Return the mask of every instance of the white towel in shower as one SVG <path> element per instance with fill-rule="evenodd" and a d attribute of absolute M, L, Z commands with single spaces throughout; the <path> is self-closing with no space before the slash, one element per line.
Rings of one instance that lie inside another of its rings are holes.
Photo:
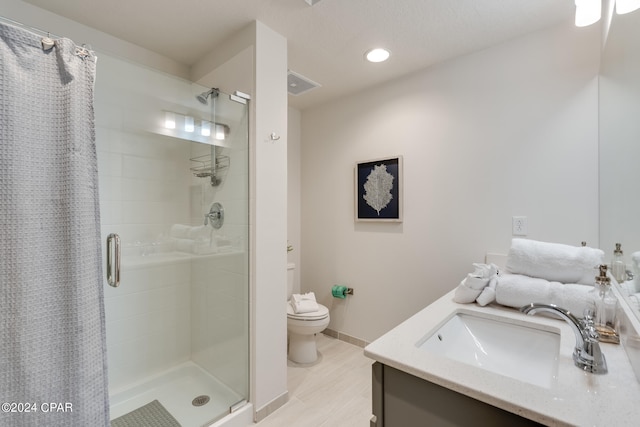
<path fill-rule="evenodd" d="M 304 294 L 293 294 L 290 301 L 293 309 L 296 314 L 307 313 L 311 312 L 318 311 L 319 307 L 316 301 L 314 292 L 309 292 Z"/>
<path fill-rule="evenodd" d="M 570 311 L 578 317 L 582 317 L 585 308 L 589 308 L 591 301 L 590 291 L 593 290 L 593 286 L 577 284 L 564 284 L 557 282 L 553 282 L 538 278 L 534 278 L 522 275 L 505 273 L 499 276 L 495 292 L 496 298 L 496 302 L 501 305 L 517 308 L 533 303 L 554 304 Z"/>
<path fill-rule="evenodd" d="M 175 250 L 179 252 L 190 253 L 194 253 L 195 241 L 190 239 L 184 239 L 172 238 L 171 241 Z"/>
<path fill-rule="evenodd" d="M 170 229 L 169 233 L 170 237 L 181 239 L 190 239 L 194 240 L 200 238 L 208 238 L 211 229 L 205 226 L 193 226 L 181 224 L 173 224 Z"/>
<path fill-rule="evenodd" d="M 169 233 L 171 237 L 179 239 L 185 239 L 189 238 L 189 233 L 192 227 L 188 225 L 180 224 L 173 224 L 170 229 Z"/>
<path fill-rule="evenodd" d="M 542 242 L 531 240 L 514 238 L 507 257 L 506 268 L 507 273 L 520 274 L 557 282 L 590 285 L 594 285 L 598 266 L 604 263 L 604 252 L 600 249 L 585 247 L 579 247 L 561 244 Z"/>

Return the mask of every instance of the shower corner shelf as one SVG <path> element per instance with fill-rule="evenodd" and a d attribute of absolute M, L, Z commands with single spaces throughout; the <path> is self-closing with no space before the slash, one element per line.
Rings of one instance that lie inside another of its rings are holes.
<path fill-rule="evenodd" d="M 230 164 L 230 160 L 229 156 L 223 155 L 216 155 L 215 160 L 212 160 L 212 157 L 209 153 L 204 155 L 198 156 L 190 158 L 191 165 L 190 170 L 195 177 L 205 178 L 215 176 L 219 172 L 225 170 Z"/>

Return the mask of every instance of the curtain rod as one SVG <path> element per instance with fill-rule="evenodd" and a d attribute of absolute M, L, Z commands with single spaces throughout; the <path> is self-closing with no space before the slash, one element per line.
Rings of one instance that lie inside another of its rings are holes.
<path fill-rule="evenodd" d="M 17 21 L 8 18 L 0 15 L 0 21 L 7 24 L 11 26 L 15 26 L 23 28 L 33 32 L 35 32 L 39 35 L 55 38 L 65 38 L 60 36 L 59 36 L 49 32 L 49 31 L 42 30 L 38 28 L 32 27 Z"/>

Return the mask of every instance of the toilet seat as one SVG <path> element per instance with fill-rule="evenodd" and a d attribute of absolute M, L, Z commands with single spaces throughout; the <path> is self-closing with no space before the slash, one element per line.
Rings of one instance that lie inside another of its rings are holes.
<path fill-rule="evenodd" d="M 325 318 L 330 314 L 328 308 L 318 303 L 318 310 L 313 312 L 304 313 L 300 313 L 296 314 L 293 309 L 293 308 L 289 302 L 287 305 L 287 317 L 291 319 L 299 320 L 304 321 L 310 321 L 321 320 Z"/>

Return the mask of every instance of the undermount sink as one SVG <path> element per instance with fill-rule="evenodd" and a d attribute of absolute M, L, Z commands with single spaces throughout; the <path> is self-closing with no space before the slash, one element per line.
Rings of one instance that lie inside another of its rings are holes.
<path fill-rule="evenodd" d="M 488 371 L 549 389 L 557 375 L 560 343 L 560 334 L 523 325 L 510 323 L 508 319 L 497 317 L 487 318 L 464 313 L 456 313 L 443 324 L 443 325 L 420 340 L 416 345 L 420 349 L 433 354 L 484 369 Z"/>

